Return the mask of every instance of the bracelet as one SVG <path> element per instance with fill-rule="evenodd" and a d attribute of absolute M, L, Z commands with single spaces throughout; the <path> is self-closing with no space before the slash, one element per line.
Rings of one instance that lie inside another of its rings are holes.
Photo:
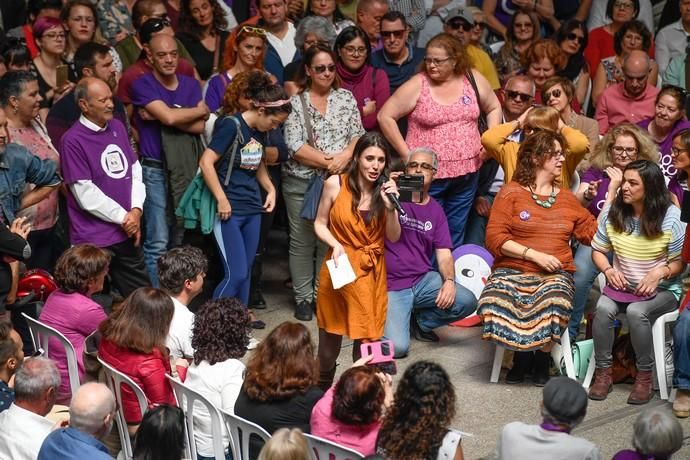
<path fill-rule="evenodd" d="M 611 266 L 608 266 L 603 272 L 604 275 L 606 275 L 606 274 L 609 270 L 613 270 L 615 268 Z"/>
<path fill-rule="evenodd" d="M 455 282 L 456 281 L 452 278 L 446 278 L 442 281 L 446 282 L 451 281 L 451 282 Z"/>
<path fill-rule="evenodd" d="M 532 248 L 528 247 L 525 247 L 525 248 L 522 253 L 522 260 L 526 260 L 526 253 Z"/>

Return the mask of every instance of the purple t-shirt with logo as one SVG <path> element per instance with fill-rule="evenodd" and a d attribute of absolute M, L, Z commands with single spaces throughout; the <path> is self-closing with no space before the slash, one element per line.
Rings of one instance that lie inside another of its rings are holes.
<path fill-rule="evenodd" d="M 197 80 L 183 75 L 177 75 L 178 85 L 175 90 L 168 90 L 155 78 L 154 73 L 149 73 L 138 78 L 132 85 L 132 103 L 136 108 L 144 107 L 150 103 L 161 99 L 169 108 L 194 108 L 201 100 L 201 89 Z M 161 123 L 157 120 L 148 121 L 141 118 L 135 110 L 134 122 L 139 134 L 139 149 L 142 157 L 162 160 Z"/>
<path fill-rule="evenodd" d="M 431 258 L 435 249 L 453 249 L 447 221 L 443 208 L 431 197 L 427 205 L 405 202 L 401 204 L 407 215 L 399 217 L 401 228 L 401 235 L 399 240 L 394 243 L 385 239 L 385 257 L 387 273 L 388 291 L 396 291 L 410 288 L 427 273 L 433 270 Z"/>
<path fill-rule="evenodd" d="M 590 183 L 598 180 L 602 180 L 598 187 L 597 193 L 587 208 L 593 215 L 594 217 L 598 217 L 602 209 L 605 202 L 610 181 L 609 177 L 603 171 L 593 167 L 589 167 L 581 176 L 581 183 Z"/>
<path fill-rule="evenodd" d="M 91 180 L 101 191 L 128 211 L 131 207 L 132 183 L 132 164 L 138 160 L 130 145 L 126 129 L 118 119 L 112 119 L 104 131 L 96 132 L 88 128 L 78 121 L 63 135 L 61 143 L 61 166 L 65 184 L 69 185 L 81 180 Z M 70 235 L 72 244 L 89 243 L 99 247 L 106 247 L 125 241 L 128 237 L 120 225 L 105 221 L 82 209 L 70 192 L 67 197 L 68 212 L 70 220 Z"/>

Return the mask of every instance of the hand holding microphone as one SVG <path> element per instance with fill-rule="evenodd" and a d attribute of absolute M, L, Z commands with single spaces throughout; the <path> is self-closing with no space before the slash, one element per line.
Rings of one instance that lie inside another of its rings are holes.
<path fill-rule="evenodd" d="M 397 186 L 395 181 L 389 179 L 386 175 L 382 174 L 379 178 L 381 182 L 381 192 L 384 197 L 388 199 L 393 206 L 394 209 L 398 211 L 399 215 L 403 216 L 407 215 L 405 211 L 402 207 L 399 200 L 397 190 Z"/>

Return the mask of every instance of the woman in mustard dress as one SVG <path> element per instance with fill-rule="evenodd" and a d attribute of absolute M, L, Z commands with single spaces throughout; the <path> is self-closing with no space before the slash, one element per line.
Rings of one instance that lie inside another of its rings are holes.
<path fill-rule="evenodd" d="M 384 236 L 393 242 L 400 238 L 400 227 L 397 212 L 386 194 L 398 192 L 394 180 L 384 181 L 390 166 L 392 148 L 383 136 L 375 131 L 361 137 L 355 147 L 352 160 L 346 173 L 329 177 L 325 182 L 314 227 L 317 236 L 330 247 L 324 261 L 346 255 L 356 276 L 356 280 L 335 290 L 326 263 L 321 265 L 317 303 L 317 318 L 319 329 L 318 355 L 320 364 L 319 386 L 327 389 L 332 383 L 343 336 L 347 335 L 354 340 L 353 356 L 357 356 L 360 342 L 378 340 L 383 336 L 387 307 L 386 271 L 384 257 Z"/>

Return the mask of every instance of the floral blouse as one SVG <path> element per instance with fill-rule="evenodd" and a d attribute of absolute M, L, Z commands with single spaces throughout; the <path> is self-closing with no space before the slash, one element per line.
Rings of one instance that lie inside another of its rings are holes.
<path fill-rule="evenodd" d="M 334 155 L 346 148 L 353 139 L 361 136 L 365 133 L 355 98 L 350 91 L 343 89 L 332 89 L 327 100 L 327 107 L 325 117 L 311 105 L 310 100 L 309 90 L 303 91 L 313 132 L 314 147 L 328 155 Z M 309 179 L 317 171 L 313 168 L 301 164 L 293 158 L 295 154 L 308 140 L 302 105 L 299 94 L 291 97 L 292 110 L 284 125 L 284 135 L 290 158 L 283 166 L 283 173 L 289 175 L 305 179 Z"/>
<path fill-rule="evenodd" d="M 31 127 L 27 128 L 13 128 L 8 126 L 10 140 L 25 147 L 29 152 L 43 160 L 48 159 L 53 160 L 57 165 L 57 170 L 60 171 L 60 159 L 57 151 L 52 144 L 45 127 L 40 121 L 34 120 Z M 56 224 L 58 216 L 58 199 L 59 187 L 56 187 L 49 195 L 40 202 L 17 213 L 17 217 L 27 217 L 32 223 L 32 230 L 42 230 L 51 228 Z M 25 193 L 34 188 L 33 184 L 28 184 Z"/>
<path fill-rule="evenodd" d="M 130 12 L 124 2 L 120 0 L 99 0 L 98 2 L 94 2 L 96 5 L 101 33 L 111 46 L 117 43 L 116 37 L 121 30 L 127 31 L 130 35 L 134 35 L 135 33 Z"/>

